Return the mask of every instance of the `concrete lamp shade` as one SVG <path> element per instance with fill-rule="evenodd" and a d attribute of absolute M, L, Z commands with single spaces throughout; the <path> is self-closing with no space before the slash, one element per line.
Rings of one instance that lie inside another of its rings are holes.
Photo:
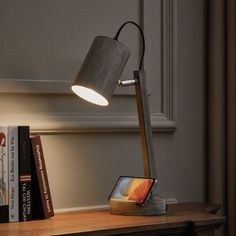
<path fill-rule="evenodd" d="M 115 39 L 103 36 L 97 36 L 94 40 L 86 57 L 82 65 L 74 83 L 72 86 L 72 91 L 82 98 L 92 103 L 99 105 L 104 106 L 108 105 L 108 101 L 112 94 L 123 70 L 128 60 L 130 53 L 129 49 L 125 46 Z"/>

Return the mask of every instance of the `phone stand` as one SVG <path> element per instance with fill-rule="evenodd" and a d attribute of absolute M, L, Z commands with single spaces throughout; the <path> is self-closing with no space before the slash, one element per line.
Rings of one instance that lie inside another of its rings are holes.
<path fill-rule="evenodd" d="M 112 198 L 110 198 L 110 210 L 111 214 L 124 215 L 139 215 L 148 216 L 161 215 L 166 214 L 166 203 L 164 198 L 159 196 L 151 196 L 147 202 L 143 205 L 139 205 L 134 201 L 127 200 L 123 200 Z"/>

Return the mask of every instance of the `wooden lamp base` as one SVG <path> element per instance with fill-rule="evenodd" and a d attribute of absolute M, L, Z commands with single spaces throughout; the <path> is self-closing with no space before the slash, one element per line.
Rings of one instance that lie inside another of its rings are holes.
<path fill-rule="evenodd" d="M 166 203 L 164 198 L 157 196 L 153 196 L 144 204 L 146 205 L 137 205 L 136 202 L 132 201 L 110 198 L 110 210 L 111 214 L 124 215 L 133 215 L 148 216 L 161 215 L 166 214 Z"/>

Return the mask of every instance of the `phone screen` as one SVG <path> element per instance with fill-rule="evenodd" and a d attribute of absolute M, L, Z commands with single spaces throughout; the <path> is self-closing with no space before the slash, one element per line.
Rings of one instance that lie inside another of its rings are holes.
<path fill-rule="evenodd" d="M 134 201 L 138 204 L 144 204 L 147 199 L 148 198 L 156 183 L 156 179 L 150 178 L 131 177 L 129 176 L 121 176 L 116 183 L 114 188 L 109 198 L 112 198 L 126 200 L 130 200 Z"/>

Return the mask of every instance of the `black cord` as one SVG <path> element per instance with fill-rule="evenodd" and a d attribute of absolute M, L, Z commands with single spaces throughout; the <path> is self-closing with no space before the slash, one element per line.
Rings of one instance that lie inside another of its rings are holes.
<path fill-rule="evenodd" d="M 142 40 L 142 55 L 140 61 L 139 70 L 141 70 L 142 69 L 143 61 L 145 50 L 145 40 L 143 31 L 140 26 L 136 23 L 132 21 L 128 21 L 124 23 L 123 23 L 118 30 L 114 38 L 116 40 L 118 40 L 119 35 L 124 26 L 129 23 L 135 25 L 139 30 L 141 34 Z"/>

